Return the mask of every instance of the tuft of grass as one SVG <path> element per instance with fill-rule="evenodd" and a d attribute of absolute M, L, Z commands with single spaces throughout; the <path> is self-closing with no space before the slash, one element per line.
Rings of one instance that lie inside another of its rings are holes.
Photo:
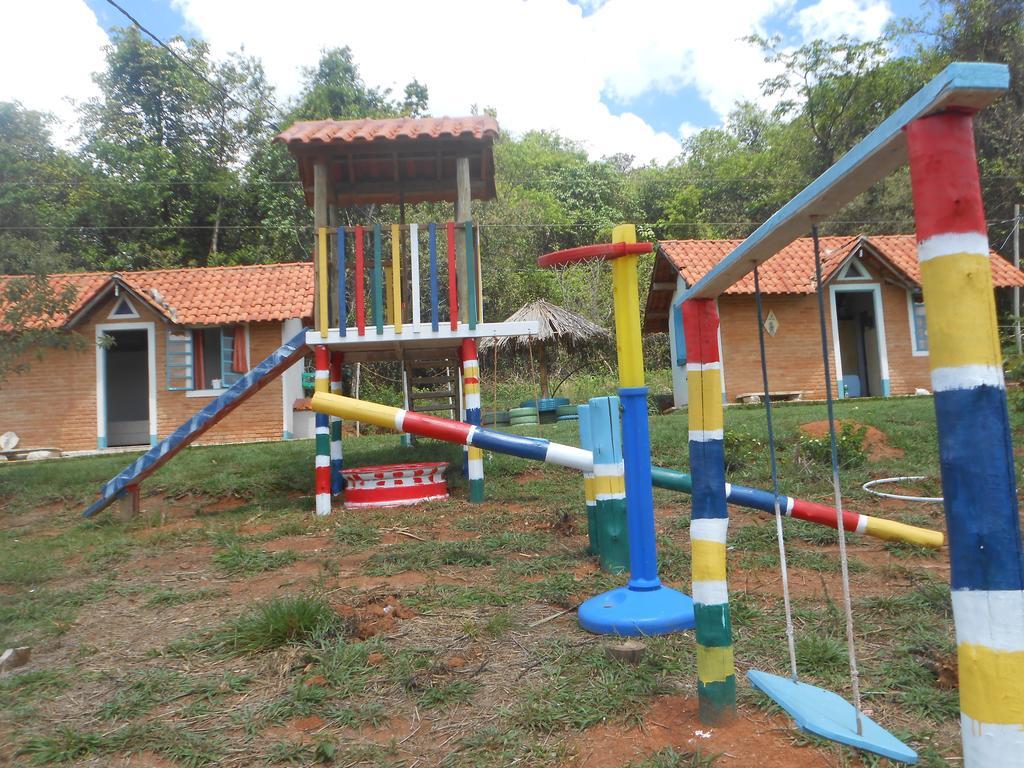
<path fill-rule="evenodd" d="M 435 542 L 404 542 L 392 545 L 370 557 L 368 561 L 368 573 L 375 575 L 392 575 L 405 571 L 432 571 L 447 566 L 478 567 L 492 565 L 495 561 L 492 551 L 479 542 L 453 542 L 449 541 Z"/>
<path fill-rule="evenodd" d="M 638 762 L 630 762 L 626 768 L 711 768 L 716 760 L 716 756 L 710 755 L 703 755 L 699 750 L 695 752 L 678 752 L 672 747 L 667 747 L 644 758 Z"/>
<path fill-rule="evenodd" d="M 355 520 L 349 520 L 339 524 L 334 528 L 333 537 L 338 543 L 354 550 L 361 550 L 376 544 L 380 538 L 379 530 L 374 526 Z"/>
<path fill-rule="evenodd" d="M 299 595 L 275 598 L 257 605 L 194 645 L 195 649 L 213 652 L 239 654 L 255 653 L 291 644 L 302 644 L 337 635 L 344 629 L 344 623 L 323 598 L 318 596 Z"/>
<path fill-rule="evenodd" d="M 52 734 L 31 736 L 19 749 L 17 754 L 28 755 L 33 764 L 42 765 L 60 764 L 92 757 L 106 756 L 128 752 L 152 751 L 186 768 L 199 768 L 217 763 L 221 756 L 221 746 L 219 741 L 184 729 L 156 723 L 129 725 L 110 733 L 100 733 L 92 731 L 80 731 L 60 725 Z"/>
<path fill-rule="evenodd" d="M 424 709 L 429 709 L 452 706 L 470 700 L 478 689 L 478 685 L 472 681 L 466 680 L 456 680 L 426 687 L 420 692 L 417 698 L 419 706 Z"/>
<path fill-rule="evenodd" d="M 278 552 L 269 552 L 259 549 L 248 548 L 237 542 L 233 542 L 213 556 L 213 561 L 219 570 L 228 575 L 250 575 L 276 569 L 295 562 L 298 558 L 298 554 L 291 550 L 286 550 Z"/>
<path fill-rule="evenodd" d="M 101 718 L 109 720 L 129 720 L 145 714 L 158 703 L 195 697 L 201 700 L 210 701 L 221 695 L 241 692 L 250 681 L 249 677 L 226 673 L 222 676 L 207 676 L 195 677 L 176 670 L 161 668 L 144 670 L 120 685 L 116 693 L 100 707 L 98 714 Z"/>
<path fill-rule="evenodd" d="M 145 603 L 145 607 L 168 607 L 206 600 L 224 594 L 221 590 L 209 588 L 194 590 L 178 590 L 167 588 L 162 588 L 155 591 Z"/>

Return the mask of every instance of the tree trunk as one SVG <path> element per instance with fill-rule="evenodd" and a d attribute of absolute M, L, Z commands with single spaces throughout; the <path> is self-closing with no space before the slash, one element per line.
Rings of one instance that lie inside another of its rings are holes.
<path fill-rule="evenodd" d="M 538 361 L 540 376 L 540 382 L 541 398 L 549 398 L 549 388 L 548 363 L 544 341 L 538 343 Z"/>

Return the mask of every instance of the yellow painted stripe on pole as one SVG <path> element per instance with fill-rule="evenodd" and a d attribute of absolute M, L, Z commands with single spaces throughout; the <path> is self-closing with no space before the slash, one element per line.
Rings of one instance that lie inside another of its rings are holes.
<path fill-rule="evenodd" d="M 692 540 L 691 545 L 692 581 L 726 581 L 726 545 L 720 542 L 701 540 Z"/>
<path fill-rule="evenodd" d="M 961 711 L 980 723 L 1016 725 L 1024 729 L 1024 698 L 1016 694 L 1024 677 L 1024 651 L 1000 651 L 978 645 L 965 643 L 958 645 L 959 685 Z"/>
<path fill-rule="evenodd" d="M 734 674 L 734 657 L 733 646 L 707 647 L 698 644 L 696 650 L 698 679 L 705 684 L 725 681 L 728 677 Z"/>
<path fill-rule="evenodd" d="M 402 333 L 402 307 L 401 294 L 402 276 L 401 267 L 400 228 L 398 224 L 391 224 L 391 239 L 392 261 L 391 284 L 393 312 L 393 320 L 394 330 L 396 334 Z"/>
<path fill-rule="evenodd" d="M 941 548 L 944 543 L 944 536 L 942 532 L 926 529 L 891 520 L 864 515 L 866 522 L 865 533 L 876 538 L 895 541 L 902 541 L 932 548 Z"/>
<path fill-rule="evenodd" d="M 357 420 L 364 423 L 384 427 L 392 430 L 396 429 L 396 416 L 399 409 L 388 406 L 339 395 L 321 392 L 315 392 L 311 401 L 311 407 L 315 412 L 324 413 L 348 420 Z"/>
<path fill-rule="evenodd" d="M 394 309 L 392 299 L 393 294 L 392 283 L 392 266 L 389 264 L 384 266 L 384 289 L 383 289 L 385 305 L 385 320 L 387 324 L 394 325 Z"/>
<path fill-rule="evenodd" d="M 599 475 L 594 478 L 593 490 L 594 488 L 595 498 L 603 496 L 623 496 L 625 492 L 624 477 L 621 475 Z"/>
<path fill-rule="evenodd" d="M 716 369 L 687 370 L 687 384 L 689 399 L 689 429 L 702 431 L 721 430 L 724 426 L 721 385 L 721 370 Z"/>
<path fill-rule="evenodd" d="M 612 261 L 612 270 L 617 351 L 620 385 L 624 387 L 641 387 L 645 384 L 640 323 L 640 312 L 637 267 L 638 256 L 623 256 Z M 635 225 L 623 224 L 615 227 L 612 232 L 612 243 L 622 242 L 633 243 L 637 242 Z"/>
<path fill-rule="evenodd" d="M 596 504 L 595 477 L 588 475 L 584 475 L 584 488 L 585 500 L 588 505 Z"/>
<path fill-rule="evenodd" d="M 317 255 L 318 269 L 318 316 L 317 321 L 318 329 L 323 338 L 327 338 L 329 325 L 328 316 L 328 305 L 329 281 L 327 264 L 328 260 L 328 228 L 320 227 L 318 233 L 318 251 Z"/>
<path fill-rule="evenodd" d="M 962 253 L 935 258 L 921 264 L 922 285 L 929 310 L 926 315 L 931 369 L 973 365 L 1001 366 L 1002 359 L 997 330 L 995 305 L 990 263 L 986 255 Z"/>

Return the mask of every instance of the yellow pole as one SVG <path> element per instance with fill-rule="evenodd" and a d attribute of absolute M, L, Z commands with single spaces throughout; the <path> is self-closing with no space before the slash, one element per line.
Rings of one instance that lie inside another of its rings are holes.
<path fill-rule="evenodd" d="M 620 387 L 643 387 L 645 382 L 642 349 L 637 263 L 638 255 L 625 255 L 612 260 L 612 268 L 616 340 Z M 623 224 L 615 227 L 612 233 L 612 243 L 637 243 L 635 225 Z"/>
<path fill-rule="evenodd" d="M 329 326 L 328 315 L 328 297 L 329 283 L 327 262 L 328 246 L 328 227 L 321 227 L 318 231 L 318 247 L 317 251 L 318 277 L 318 311 L 317 325 L 322 337 L 327 339 Z"/>
<path fill-rule="evenodd" d="M 397 335 L 402 333 L 401 274 L 401 267 L 400 228 L 398 224 L 391 224 L 391 249 L 392 253 L 391 276 L 391 286 L 393 321 L 394 331 Z"/>

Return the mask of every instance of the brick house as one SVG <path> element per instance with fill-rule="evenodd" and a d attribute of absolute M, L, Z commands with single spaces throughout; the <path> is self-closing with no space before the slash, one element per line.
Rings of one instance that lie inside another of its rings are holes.
<path fill-rule="evenodd" d="M 930 388 L 927 334 L 914 235 L 872 236 L 821 237 L 823 280 L 827 286 L 826 309 L 830 364 L 839 397 L 902 395 Z M 806 399 L 824 399 L 824 389 L 812 239 L 800 237 L 760 266 L 760 278 L 766 327 L 766 355 L 772 391 Z M 673 393 L 676 406 L 687 403 L 685 352 L 681 313 L 670 310 L 682 291 L 695 283 L 742 241 L 736 240 L 678 240 L 660 242 L 646 305 L 643 328 L 645 333 L 669 332 L 673 361 Z M 726 404 L 763 391 L 752 273 L 747 275 L 718 298 L 723 374 L 723 397 Z M 993 252 L 990 257 L 995 289 L 1024 286 L 1024 274 Z"/>
<path fill-rule="evenodd" d="M 20 436 L 20 446 L 50 446 L 69 451 L 132 445 L 152 445 L 171 432 L 249 369 L 301 330 L 312 315 L 313 272 L 311 263 L 53 275 L 49 279 L 56 290 L 69 284 L 75 287 L 75 301 L 66 316 L 54 318 L 54 325 L 83 338 L 84 343 L 68 349 L 47 349 L 26 359 L 29 368 L 0 382 L 0 432 L 11 430 Z M 302 395 L 300 362 L 204 435 L 204 443 L 293 437 L 293 402 Z"/>

